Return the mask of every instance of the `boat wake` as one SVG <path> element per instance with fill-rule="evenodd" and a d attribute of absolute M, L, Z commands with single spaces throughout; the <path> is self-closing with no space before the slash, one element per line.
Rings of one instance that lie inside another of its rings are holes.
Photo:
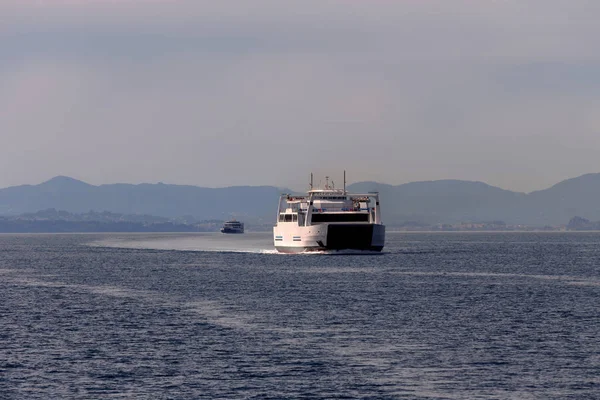
<path fill-rule="evenodd" d="M 85 246 L 104 248 L 113 248 L 142 250 L 175 251 L 223 253 L 240 253 L 290 256 L 337 255 L 358 255 L 369 256 L 386 254 L 382 252 L 366 250 L 328 250 L 308 251 L 296 253 L 283 253 L 271 248 L 264 248 L 267 246 L 245 247 L 241 247 L 229 246 L 212 246 L 208 243 L 191 243 L 185 240 L 143 240 L 105 239 L 86 243 Z"/>
<path fill-rule="evenodd" d="M 145 243 L 121 241 L 102 240 L 86 243 L 86 246 L 94 247 L 145 250 L 174 251 L 199 252 L 243 253 L 266 254 L 281 254 L 274 249 L 256 248 L 241 248 L 209 247 L 182 245 L 178 245 L 175 243 L 164 244 L 159 242 L 151 243 L 145 242 Z"/>
<path fill-rule="evenodd" d="M 260 237 L 258 238 L 247 238 L 244 240 L 231 240 L 229 236 L 224 238 L 219 235 L 188 236 L 168 237 L 138 237 L 134 236 L 126 237 L 116 237 L 106 238 L 86 243 L 87 246 L 96 247 L 128 249 L 144 250 L 206 252 L 237 253 L 262 254 L 280 254 L 273 248 L 269 248 L 269 242 Z"/>
<path fill-rule="evenodd" d="M 108 236 L 85 244 L 88 246 L 95 247 L 163 251 L 178 251 L 224 253 L 245 253 L 249 254 L 282 255 L 286 256 L 293 255 L 382 255 L 382 252 L 367 250 L 308 250 L 304 252 L 292 253 L 283 253 L 278 251 L 273 247 L 271 234 L 265 233 L 256 233 L 237 235 L 226 235 L 220 234 L 178 235 L 124 235 Z"/>

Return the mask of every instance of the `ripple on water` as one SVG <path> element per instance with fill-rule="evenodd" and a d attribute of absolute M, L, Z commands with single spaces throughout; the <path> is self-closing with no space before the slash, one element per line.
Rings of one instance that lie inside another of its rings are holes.
<path fill-rule="evenodd" d="M 270 235 L 234 239 L 199 235 L 1 236 L 0 300 L 0 393 L 9 398 L 316 398 L 565 399 L 594 398 L 599 389 L 600 317 L 597 311 L 600 278 L 597 266 L 597 252 L 589 250 L 600 243 L 600 235 L 555 236 L 501 235 L 418 235 L 390 234 L 386 252 L 380 255 L 276 256 L 256 249 L 269 249 Z"/>

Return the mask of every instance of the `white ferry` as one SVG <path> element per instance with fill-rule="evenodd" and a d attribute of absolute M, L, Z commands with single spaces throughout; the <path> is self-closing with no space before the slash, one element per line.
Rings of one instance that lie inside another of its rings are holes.
<path fill-rule="evenodd" d="M 244 223 L 234 220 L 229 220 L 231 221 L 226 221 L 221 229 L 221 233 L 244 233 Z"/>
<path fill-rule="evenodd" d="M 314 189 L 311 175 L 310 189 L 306 196 L 299 196 L 284 194 L 280 197 L 277 222 L 273 229 L 274 244 L 277 251 L 285 253 L 293 253 L 317 251 L 342 250 L 380 251 L 384 248 L 385 234 L 385 227 L 382 223 L 379 199 L 379 195 L 376 191 L 363 194 L 345 192 L 346 181 L 344 171 L 344 189 L 336 189 L 333 185 L 329 186 L 329 177 L 326 177 L 326 184 L 324 189 Z"/>

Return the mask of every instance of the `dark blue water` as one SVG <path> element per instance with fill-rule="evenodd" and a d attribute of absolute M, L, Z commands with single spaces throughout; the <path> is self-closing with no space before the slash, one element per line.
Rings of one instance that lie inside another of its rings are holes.
<path fill-rule="evenodd" d="M 0 235 L 0 399 L 133 398 L 171 399 L 300 398 L 509 399 L 600 399 L 600 233 L 390 234 L 383 255 L 272 255 L 269 235 L 252 234 L 229 237 L 222 235 Z"/>

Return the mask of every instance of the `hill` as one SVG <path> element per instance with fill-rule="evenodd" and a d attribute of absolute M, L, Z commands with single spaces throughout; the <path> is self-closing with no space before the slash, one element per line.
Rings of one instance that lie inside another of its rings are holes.
<path fill-rule="evenodd" d="M 521 224 L 537 226 L 566 224 L 575 215 L 592 220 L 600 220 L 600 173 L 585 175 L 560 182 L 550 188 L 527 194 L 509 191 L 480 182 L 457 180 L 446 180 L 415 182 L 395 186 L 376 182 L 360 182 L 349 185 L 347 190 L 357 192 L 380 191 L 384 222 L 391 226 L 399 226 L 409 222 L 419 224 L 450 224 L 464 222 L 501 221 L 512 225 Z M 132 215 L 152 215 L 168 218 L 187 216 L 200 220 L 223 220 L 233 217 L 258 224 L 269 224 L 273 219 L 278 196 L 291 190 L 268 186 L 240 186 L 221 188 L 209 188 L 193 186 L 164 184 L 112 184 L 95 186 L 69 177 L 60 176 L 37 185 L 24 185 L 0 189 L 0 215 L 11 216 L 51 209 L 63 210 L 73 213 L 85 213 L 92 210 Z"/>
<path fill-rule="evenodd" d="M 188 215 L 202 220 L 213 219 L 223 220 L 235 216 L 239 218 L 267 218 L 272 219 L 280 192 L 289 190 L 268 186 L 244 186 L 220 188 L 207 188 L 192 186 L 161 184 L 112 184 L 96 186 L 67 177 L 60 176 L 37 185 L 25 185 L 0 189 L 0 215 L 16 215 L 48 209 L 54 209 L 77 213 L 83 213 L 92 210 L 128 214 L 145 214 L 171 218 Z"/>
<path fill-rule="evenodd" d="M 547 189 L 526 194 L 502 189 L 479 182 L 455 180 L 446 180 L 415 182 L 395 186 L 373 182 L 362 182 L 350 185 L 348 190 L 371 191 L 380 191 L 386 220 L 394 224 L 400 221 L 414 221 L 431 224 L 442 223 L 454 223 L 468 221 L 501 221 L 514 225 L 520 224 L 536 226 L 555 225 L 564 225 L 574 216 L 578 215 L 591 220 L 600 220 L 600 173 L 593 173 L 562 181 Z"/>
<path fill-rule="evenodd" d="M 382 205 L 387 220 L 400 221 L 416 221 L 429 224 L 442 223 L 455 223 L 463 221 L 486 221 L 510 219 L 511 209 L 527 195 L 494 187 L 481 182 L 476 182 L 456 180 L 439 180 L 433 181 L 414 182 L 396 186 L 366 182 L 351 185 L 347 188 L 352 191 L 377 191 L 381 192 Z"/>

